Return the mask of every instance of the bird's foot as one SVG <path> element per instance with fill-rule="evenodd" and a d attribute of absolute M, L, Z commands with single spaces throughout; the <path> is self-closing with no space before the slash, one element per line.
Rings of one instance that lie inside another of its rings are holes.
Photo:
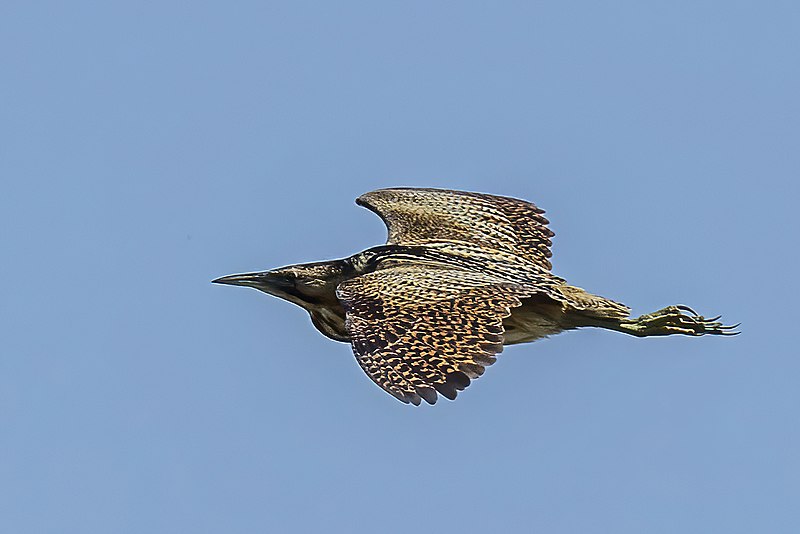
<path fill-rule="evenodd" d="M 637 318 L 625 321 L 620 324 L 623 331 L 640 337 L 659 336 L 678 334 L 694 336 L 711 335 L 736 335 L 740 333 L 735 330 L 740 324 L 726 326 L 719 322 L 720 316 L 709 318 L 705 318 L 687 306 L 681 305 L 667 307 L 652 313 L 643 315 Z"/>

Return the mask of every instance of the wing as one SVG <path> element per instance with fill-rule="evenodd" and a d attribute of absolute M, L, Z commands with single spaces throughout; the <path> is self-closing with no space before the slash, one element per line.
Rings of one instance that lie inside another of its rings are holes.
<path fill-rule="evenodd" d="M 379 215 L 388 227 L 388 244 L 409 245 L 422 244 L 440 241 L 461 241 L 476 244 L 484 248 L 515 253 L 550 271 L 551 265 L 548 259 L 552 255 L 550 249 L 553 232 L 547 228 L 548 221 L 543 215 L 544 211 L 531 203 L 513 198 L 450 190 L 399 188 L 378 190 L 363 195 L 355 201 Z"/>
<path fill-rule="evenodd" d="M 502 351 L 504 329 L 502 322 L 528 293 L 521 288 L 479 273 L 432 265 L 397 265 L 348 280 L 339 285 L 337 295 L 346 310 L 346 327 L 350 335 L 354 353 L 361 367 L 375 383 L 403 402 L 419 405 L 422 398 L 432 405 L 437 399 L 437 392 L 452 400 L 474 379 L 482 375 L 485 367 L 494 363 L 496 354 Z"/>

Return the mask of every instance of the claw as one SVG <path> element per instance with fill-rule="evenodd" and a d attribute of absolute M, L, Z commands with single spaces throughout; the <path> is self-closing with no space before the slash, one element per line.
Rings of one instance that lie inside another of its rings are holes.
<path fill-rule="evenodd" d="M 733 325 L 725 325 L 719 324 L 714 326 L 714 330 L 711 333 L 718 335 L 733 336 L 738 335 L 742 332 L 736 331 L 732 331 L 739 327 L 741 323 L 738 323 Z"/>
<path fill-rule="evenodd" d="M 715 335 L 738 335 L 739 331 L 733 331 L 741 325 L 739 324 L 728 326 L 719 322 L 721 316 L 706 318 L 687 305 L 673 305 L 639 317 L 630 321 L 630 326 L 624 330 L 641 337 L 676 334 L 680 334 L 692 336 Z"/>

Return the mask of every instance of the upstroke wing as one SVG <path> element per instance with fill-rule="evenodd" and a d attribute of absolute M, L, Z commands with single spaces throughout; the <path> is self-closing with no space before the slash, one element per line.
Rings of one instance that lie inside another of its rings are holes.
<path fill-rule="evenodd" d="M 377 190 L 363 195 L 355 201 L 379 215 L 388 227 L 388 244 L 415 245 L 437 242 L 466 242 L 486 249 L 511 253 L 522 257 L 548 270 L 552 268 L 549 261 L 552 232 L 547 226 L 548 222 L 543 215 L 544 211 L 529 202 L 512 198 L 478 193 L 435 189 L 396 188 Z"/>

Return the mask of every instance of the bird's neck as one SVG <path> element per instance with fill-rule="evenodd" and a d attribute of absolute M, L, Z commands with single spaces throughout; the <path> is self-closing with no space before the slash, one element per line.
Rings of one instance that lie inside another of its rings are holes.
<path fill-rule="evenodd" d="M 345 311 L 338 302 L 336 304 L 327 306 L 319 306 L 313 309 L 308 309 L 313 324 L 321 333 L 327 337 L 336 341 L 346 342 L 350 342 L 350 337 L 345 326 Z"/>

